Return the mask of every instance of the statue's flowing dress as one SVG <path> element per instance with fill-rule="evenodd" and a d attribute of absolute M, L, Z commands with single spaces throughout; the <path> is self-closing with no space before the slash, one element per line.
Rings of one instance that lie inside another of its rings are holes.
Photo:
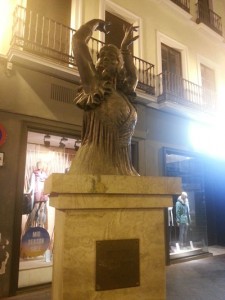
<path fill-rule="evenodd" d="M 130 157 L 131 139 L 136 123 L 137 117 L 136 110 L 130 101 L 128 96 L 121 91 L 117 91 L 111 84 L 105 80 L 99 80 L 97 85 L 94 90 L 87 94 L 81 89 L 76 98 L 75 101 L 78 106 L 84 110 L 82 137 L 82 144 L 75 157 L 72 162 L 70 173 L 77 174 L 90 174 L 123 175 L 138 175 L 138 174 L 132 165 Z"/>

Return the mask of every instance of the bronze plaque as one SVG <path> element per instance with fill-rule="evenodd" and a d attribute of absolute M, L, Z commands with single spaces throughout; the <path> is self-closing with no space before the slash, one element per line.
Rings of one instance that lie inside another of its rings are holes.
<path fill-rule="evenodd" d="M 118 289 L 122 288 L 135 287 L 140 285 L 139 254 L 139 239 L 126 239 L 122 240 L 105 240 L 96 242 L 96 291 Z"/>

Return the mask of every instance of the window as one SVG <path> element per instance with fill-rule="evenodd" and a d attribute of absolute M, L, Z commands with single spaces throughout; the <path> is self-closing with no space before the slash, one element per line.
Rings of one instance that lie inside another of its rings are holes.
<path fill-rule="evenodd" d="M 202 86 L 204 89 L 209 88 L 207 89 L 215 90 L 215 75 L 214 70 L 213 70 L 202 64 L 201 65 L 201 74 Z"/>
<path fill-rule="evenodd" d="M 210 22 L 210 16 L 209 1 L 207 0 L 198 0 L 199 10 L 199 14 L 200 18 L 205 24 L 209 24 Z"/>
<path fill-rule="evenodd" d="M 215 82 L 215 74 L 214 70 L 202 64 L 200 64 L 201 73 L 202 89 L 202 98 L 203 104 L 206 106 L 210 106 L 210 108 L 215 101 L 215 89 L 216 91 Z"/>
<path fill-rule="evenodd" d="M 163 81 L 163 88 L 164 92 L 168 92 L 180 97 L 183 95 L 182 73 L 181 60 L 181 53 L 178 51 L 162 43 L 161 46 L 162 65 Z"/>
<path fill-rule="evenodd" d="M 27 0 L 27 9 L 44 16 L 50 19 L 52 19 L 67 26 L 70 26 L 71 3 L 71 0 L 63 0 L 65 1 L 57 0 L 48 0 L 50 1 L 42 0 L 37 1 L 35 0 Z"/>
<path fill-rule="evenodd" d="M 71 49 L 71 32 L 70 28 L 71 20 L 71 6 L 72 0 L 64 0 L 66 1 L 54 0 L 48 1 L 42 0 L 38 1 L 32 0 L 28 0 L 27 3 L 26 13 L 25 30 L 25 35 L 24 37 L 25 41 L 24 45 L 27 51 L 35 52 L 39 54 L 68 62 Z"/>
<path fill-rule="evenodd" d="M 133 24 L 131 24 L 126 21 L 107 11 L 105 13 L 105 19 L 106 21 L 111 23 L 113 25 L 110 27 L 110 31 L 109 33 L 105 35 L 105 42 L 108 44 L 113 44 L 120 48 L 124 35 L 124 31 L 123 27 L 129 27 Z M 133 52 L 132 46 L 131 44 L 130 48 L 132 51 Z"/>
<path fill-rule="evenodd" d="M 119 5 L 110 0 L 99 0 L 100 4 L 99 6 L 100 12 L 99 17 L 104 20 L 111 21 L 114 25 L 109 29 L 114 31 L 111 36 L 115 37 L 116 41 L 111 39 L 110 34 L 106 35 L 102 33 L 99 33 L 99 39 L 107 42 L 105 43 L 110 43 L 114 44 L 118 47 L 120 47 L 121 42 L 124 35 L 123 32 L 123 25 L 128 26 L 132 24 L 134 26 L 139 26 L 138 31 L 133 35 L 139 35 L 139 38 L 132 44 L 131 49 L 133 50 L 133 54 L 137 57 L 141 57 L 142 47 L 142 37 L 141 30 L 142 32 L 141 20 L 139 16 Z"/>
<path fill-rule="evenodd" d="M 182 76 L 181 59 L 181 53 L 178 51 L 164 44 L 163 43 L 161 48 L 162 54 L 162 72 L 166 72 L 165 71 Z"/>

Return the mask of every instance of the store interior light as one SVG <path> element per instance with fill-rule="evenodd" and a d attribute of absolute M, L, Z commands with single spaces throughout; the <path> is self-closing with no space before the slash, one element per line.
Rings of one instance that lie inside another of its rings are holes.
<path fill-rule="evenodd" d="M 69 140 L 68 139 L 64 137 L 62 137 L 60 141 L 59 146 L 61 148 L 65 148 L 65 142 Z"/>
<path fill-rule="evenodd" d="M 44 137 L 44 144 L 46 147 L 50 147 L 50 140 L 51 136 L 48 134 L 47 133 Z"/>
<path fill-rule="evenodd" d="M 215 124 L 206 125 L 191 123 L 189 129 L 189 136 L 190 142 L 194 150 L 200 153 L 203 153 L 212 157 L 225 160 L 225 139 L 223 136 L 222 131 L 224 127 L 224 122 L 218 118 L 214 123 Z"/>

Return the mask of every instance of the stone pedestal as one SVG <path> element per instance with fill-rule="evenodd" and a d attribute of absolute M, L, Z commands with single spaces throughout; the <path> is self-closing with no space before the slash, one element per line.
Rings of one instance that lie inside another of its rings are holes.
<path fill-rule="evenodd" d="M 172 206 L 172 194 L 179 194 L 181 190 L 181 182 L 178 178 L 158 177 L 108 176 L 96 176 L 92 175 L 80 176 L 65 174 L 54 174 L 47 179 L 44 192 L 51 193 L 50 204 L 56 208 L 52 296 L 52 300 L 98 300 L 140 300 L 161 300 L 166 299 L 165 268 L 164 208 Z M 114 284 L 112 278 L 117 270 L 121 270 L 131 286 L 127 286 L 126 280 L 121 277 L 122 286 L 118 287 L 118 282 Z M 102 252 L 98 250 L 98 245 L 103 245 L 103 251 L 107 255 L 101 260 Z M 120 241 L 124 242 L 125 248 L 121 250 Z M 138 271 L 133 269 L 133 263 L 138 265 Z M 111 279 L 110 288 L 105 281 Z M 127 250 L 127 259 L 123 252 Z"/>

